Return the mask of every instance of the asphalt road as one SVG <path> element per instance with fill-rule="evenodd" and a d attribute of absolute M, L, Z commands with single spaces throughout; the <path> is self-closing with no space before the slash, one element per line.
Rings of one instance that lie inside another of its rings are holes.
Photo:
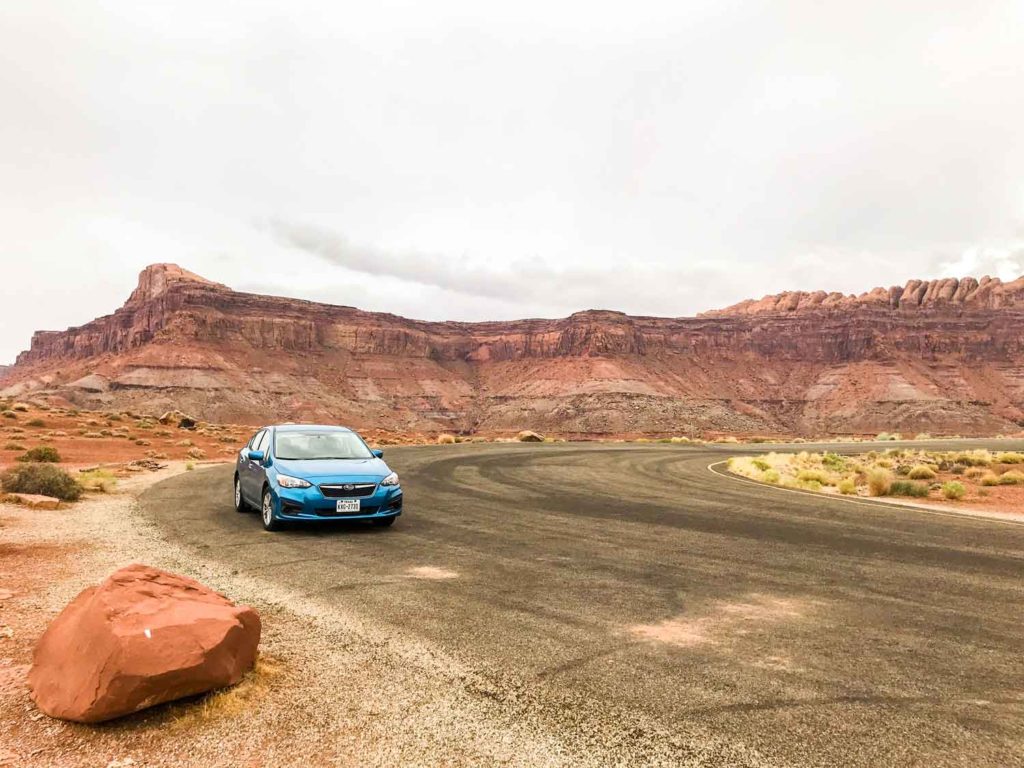
<path fill-rule="evenodd" d="M 707 733 L 721 744 L 741 745 L 773 763 L 803 765 L 1024 765 L 1024 525 L 796 494 L 713 474 L 707 465 L 740 451 L 733 447 L 604 444 L 464 445 L 389 449 L 387 459 L 402 477 L 407 511 L 390 531 L 337 523 L 265 534 L 255 515 L 237 515 L 231 508 L 231 468 L 218 467 L 178 476 L 157 486 L 143 498 L 143 509 L 174 538 L 203 549 L 207 556 L 350 611 L 453 653 L 495 681 L 491 695 L 549 700 L 550 728 L 585 731 L 597 722 L 626 723 L 633 712 L 644 725 L 617 732 L 625 762 L 638 760 L 646 740 L 671 739 L 673 734 Z"/>

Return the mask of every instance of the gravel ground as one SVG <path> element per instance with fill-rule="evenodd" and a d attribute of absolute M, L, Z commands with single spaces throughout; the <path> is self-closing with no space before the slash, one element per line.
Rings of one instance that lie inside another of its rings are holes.
<path fill-rule="evenodd" d="M 205 560 L 195 552 L 168 541 L 139 512 L 135 496 L 153 483 L 184 471 L 184 464 L 175 464 L 163 471 L 123 480 L 116 493 L 91 498 L 53 513 L 0 505 L 0 589 L 15 593 L 0 603 L 0 638 L 0 766 L 132 766 L 451 765 L 679 765 L 683 764 L 768 765 L 759 755 L 699 732 L 660 733 L 657 726 L 638 715 L 571 694 L 542 696 L 513 679 L 478 669 L 425 642 L 410 639 L 391 626 L 377 626 L 339 607 Z M 142 562 L 190 576 L 259 611 L 265 628 L 257 670 L 233 690 L 187 702 L 166 705 L 102 726 L 83 726 L 50 719 L 34 708 L 23 685 L 33 642 L 62 607 L 81 590 L 131 562 Z M 420 572 L 408 578 L 444 578 L 444 574 Z"/>

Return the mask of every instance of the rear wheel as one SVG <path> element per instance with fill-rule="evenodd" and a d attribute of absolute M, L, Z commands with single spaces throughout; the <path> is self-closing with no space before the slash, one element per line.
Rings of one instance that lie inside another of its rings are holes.
<path fill-rule="evenodd" d="M 375 520 L 373 521 L 373 525 L 377 527 L 388 527 L 392 526 L 397 518 L 397 516 L 392 516 L 387 518 Z"/>
<path fill-rule="evenodd" d="M 235 511 L 239 513 L 244 513 L 249 511 L 249 506 L 245 501 L 242 495 L 240 481 L 239 477 L 237 475 L 234 480 L 234 503 Z"/>
<path fill-rule="evenodd" d="M 279 529 L 281 524 L 274 518 L 273 511 L 273 498 L 269 488 L 265 488 L 262 496 L 261 513 L 261 517 L 264 529 L 268 531 L 274 531 Z"/>

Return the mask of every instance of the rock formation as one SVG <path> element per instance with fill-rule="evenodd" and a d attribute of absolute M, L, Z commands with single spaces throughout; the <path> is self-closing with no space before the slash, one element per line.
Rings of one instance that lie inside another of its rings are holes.
<path fill-rule="evenodd" d="M 111 315 L 63 332 L 38 332 L 4 382 L 2 393 L 60 397 L 84 407 L 137 409 L 155 413 L 178 408 L 203 419 L 257 423 L 306 419 L 403 430 L 490 431 L 530 428 L 561 435 L 634 433 L 698 434 L 709 430 L 744 433 L 859 433 L 896 430 L 986 434 L 1017 430 L 1024 421 L 1024 278 L 1007 284 L 993 278 L 926 281 L 849 296 L 833 293 L 786 293 L 689 318 L 633 317 L 610 311 L 584 311 L 563 319 L 473 323 L 416 321 L 352 308 L 236 292 L 169 264 L 147 267 L 125 305 Z"/>
<path fill-rule="evenodd" d="M 53 717 L 87 723 L 101 722 L 161 703 L 238 683 L 255 661 L 261 630 L 259 616 L 249 607 L 237 605 L 193 580 L 143 565 L 131 565 L 116 572 L 101 584 L 80 593 L 49 626 L 36 646 L 28 679 L 31 695 L 40 710 Z"/>

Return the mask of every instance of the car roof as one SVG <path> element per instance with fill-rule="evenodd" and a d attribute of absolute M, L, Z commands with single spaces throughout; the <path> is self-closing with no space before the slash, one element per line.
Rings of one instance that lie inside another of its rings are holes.
<path fill-rule="evenodd" d="M 271 425 L 272 428 L 279 432 L 286 432 L 297 431 L 308 432 L 312 431 L 327 432 L 352 432 L 352 430 L 346 427 L 331 425 L 297 424 L 283 424 L 279 425 Z"/>

